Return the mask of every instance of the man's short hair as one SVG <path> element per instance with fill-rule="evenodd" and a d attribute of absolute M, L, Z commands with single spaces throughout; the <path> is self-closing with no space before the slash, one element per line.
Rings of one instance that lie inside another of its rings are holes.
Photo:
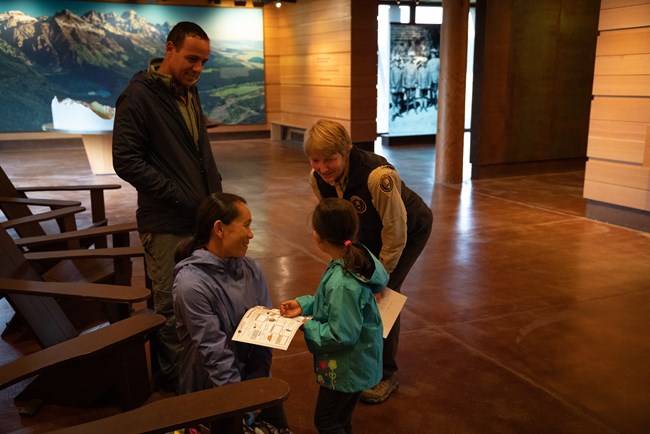
<path fill-rule="evenodd" d="M 181 48 L 187 36 L 188 37 L 199 37 L 200 39 L 209 41 L 209 38 L 207 34 L 198 24 L 187 21 L 181 21 L 172 28 L 167 37 L 167 42 L 172 42 L 178 51 Z"/>

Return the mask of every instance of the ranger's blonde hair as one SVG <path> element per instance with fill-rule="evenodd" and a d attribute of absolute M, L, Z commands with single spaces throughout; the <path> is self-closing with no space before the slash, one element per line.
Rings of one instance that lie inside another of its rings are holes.
<path fill-rule="evenodd" d="M 324 157 L 328 157 L 336 153 L 347 156 L 352 148 L 352 143 L 348 132 L 340 123 L 330 120 L 320 119 L 307 130 L 304 137 L 303 148 L 307 157 L 318 155 Z"/>

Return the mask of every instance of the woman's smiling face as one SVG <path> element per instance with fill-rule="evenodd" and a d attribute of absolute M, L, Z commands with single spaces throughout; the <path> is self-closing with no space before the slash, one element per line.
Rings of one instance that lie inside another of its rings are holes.
<path fill-rule="evenodd" d="M 308 159 L 313 170 L 319 174 L 324 181 L 331 185 L 335 185 L 342 177 L 345 171 L 346 165 L 346 159 L 341 153 L 335 153 L 329 156 L 317 155 L 311 155 Z"/>
<path fill-rule="evenodd" d="M 238 210 L 238 216 L 228 224 L 222 224 L 223 236 L 223 242 L 224 256 L 229 257 L 244 257 L 247 252 L 249 242 L 253 237 L 253 233 L 251 229 L 252 216 L 248 207 L 243 202 L 237 202 L 236 206 Z"/>

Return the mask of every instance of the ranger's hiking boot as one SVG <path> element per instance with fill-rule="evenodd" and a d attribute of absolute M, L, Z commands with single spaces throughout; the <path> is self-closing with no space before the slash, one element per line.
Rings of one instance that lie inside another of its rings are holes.
<path fill-rule="evenodd" d="M 394 392 L 398 390 L 399 384 L 395 374 L 393 374 L 387 379 L 383 380 L 375 386 L 362 392 L 360 398 L 361 402 L 369 404 L 378 404 L 383 402 Z"/>

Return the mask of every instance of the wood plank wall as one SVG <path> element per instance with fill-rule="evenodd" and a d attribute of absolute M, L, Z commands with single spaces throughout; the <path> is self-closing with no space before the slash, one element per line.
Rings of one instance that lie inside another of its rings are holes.
<path fill-rule="evenodd" d="M 643 211 L 650 211 L 650 0 L 601 0 L 601 6 L 593 86 L 593 99 L 591 110 L 587 153 L 588 159 L 585 175 L 584 195 L 586 199 Z"/>
<path fill-rule="evenodd" d="M 278 9 L 265 7 L 265 47 L 267 107 L 267 119 L 270 124 L 306 129 L 321 117 L 338 121 L 348 129 L 354 142 L 372 141 L 376 138 L 377 24 L 377 5 L 374 1 L 332 0 L 328 1 L 300 0 L 294 4 L 286 4 Z"/>
<path fill-rule="evenodd" d="M 586 157 L 592 82 L 599 7 L 597 0 L 477 0 L 477 13 L 471 147 L 472 179 L 583 169 Z"/>

